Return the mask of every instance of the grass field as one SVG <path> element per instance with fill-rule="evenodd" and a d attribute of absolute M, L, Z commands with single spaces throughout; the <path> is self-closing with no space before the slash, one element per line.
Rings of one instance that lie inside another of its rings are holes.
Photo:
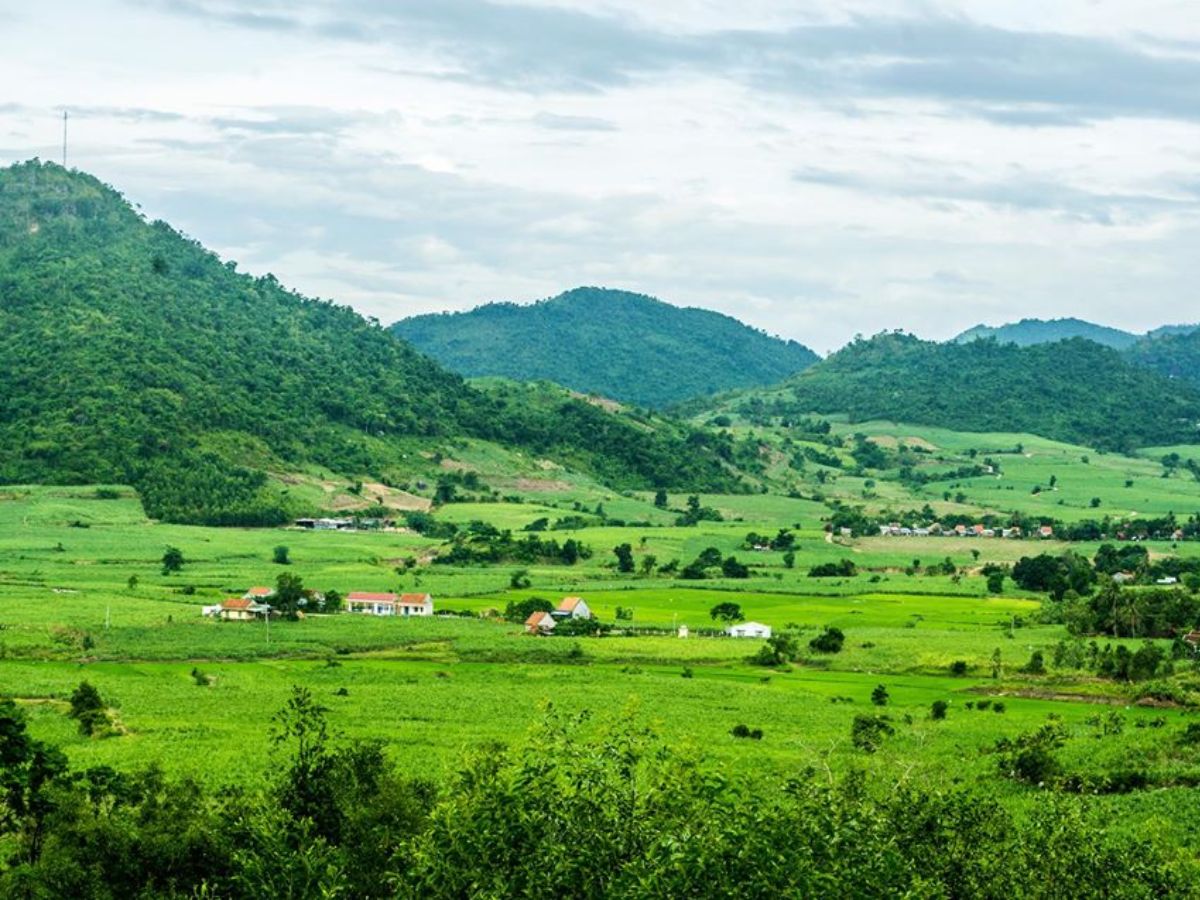
<path fill-rule="evenodd" d="M 306 685 L 328 706 L 331 724 L 346 737 L 383 739 L 393 760 L 443 779 L 470 749 L 515 741 L 540 718 L 546 706 L 607 716 L 636 715 L 680 745 L 695 746 L 729 769 L 756 778 L 780 779 L 812 766 L 835 773 L 866 766 L 897 779 L 981 781 L 1019 805 L 1023 789 L 999 777 L 991 749 L 999 739 L 1031 731 L 1056 716 L 1071 735 L 1061 751 L 1064 766 L 1084 773 L 1110 771 L 1134 756 L 1160 780 L 1159 805 L 1138 794 L 1104 800 L 1156 822 L 1182 843 L 1197 834 L 1196 816 L 1162 814 L 1163 798 L 1200 779 L 1200 751 L 1173 738 L 1195 715 L 1187 708 L 1136 706 L 1128 690 L 1074 671 L 1031 677 L 1017 671 L 1038 650 L 1048 656 L 1065 634 L 1062 626 L 1037 624 L 1040 601 L 1009 587 L 999 596 L 989 595 L 978 567 L 1067 546 L 1053 542 L 881 538 L 829 539 L 820 522 L 823 506 L 810 500 L 758 495 L 701 497 L 727 519 L 683 528 L 648 495 L 598 494 L 609 517 L 622 510 L 645 525 L 547 532 L 587 543 L 594 555 L 574 566 L 401 566 L 408 556 L 426 560 L 440 542 L 401 530 L 357 533 L 179 527 L 148 522 L 134 494 L 92 488 L 11 487 L 0 490 L 0 694 L 18 698 L 30 713 L 33 732 L 64 747 L 75 767 L 158 765 L 216 783 L 251 782 L 269 770 L 268 722 L 293 685 Z M 285 570 L 318 590 L 420 590 L 433 592 L 438 609 L 470 611 L 478 616 L 406 620 L 317 614 L 296 622 L 219 622 L 200 616 L 200 607 L 273 580 Z M 573 639 L 532 637 L 494 615 L 513 602 L 537 595 L 555 601 L 566 593 L 582 593 L 601 620 L 614 621 L 618 606 L 632 611 L 631 625 L 660 633 Z M 674 635 L 674 627 L 714 628 L 708 610 L 725 600 L 739 603 L 746 618 L 793 631 L 801 644 L 799 660 L 782 670 L 750 664 L 762 641 Z M 687 562 L 709 546 L 752 563 L 750 579 L 685 582 L 668 577 L 618 574 L 611 549 L 629 542 L 637 559 Z M 525 492 L 521 503 L 448 504 L 435 512 L 443 520 L 518 530 L 531 521 L 575 513 L 572 485 L 564 493 Z M 83 738 L 65 714 L 66 698 L 85 679 L 98 687 L 118 722 L 115 736 Z M 887 714 L 895 732 L 874 755 L 854 749 L 850 723 L 862 714 Z M 745 534 L 798 527 L 793 568 L 780 552 L 747 552 Z M 809 566 L 851 557 L 861 570 L 854 578 L 810 579 Z M 840 654 L 818 654 L 806 646 L 826 625 L 839 627 L 847 638 Z M 914 561 L 935 562 L 947 556 L 961 569 L 956 577 L 905 574 Z M 166 546 L 178 547 L 186 557 L 182 572 L 164 576 L 160 561 Z M 735 739 L 729 731 L 737 724 L 763 729 L 762 740 Z M 873 706 L 870 693 L 881 683 L 891 696 L 887 707 Z M 949 703 L 945 720 L 932 719 L 929 708 L 938 699 Z M 288 546 L 291 565 L 272 563 L 274 547 Z M 1117 717 L 1123 733 L 1106 733 L 1099 718 Z M 518 568 L 527 568 L 528 588 L 509 585 Z M 925 441 L 950 443 L 949 437 L 925 432 Z M 667 507 L 679 509 L 687 498 L 671 496 Z"/>

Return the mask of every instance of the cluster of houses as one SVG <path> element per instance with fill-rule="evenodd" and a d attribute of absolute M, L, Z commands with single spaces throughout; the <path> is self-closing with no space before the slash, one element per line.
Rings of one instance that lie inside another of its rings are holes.
<path fill-rule="evenodd" d="M 433 597 L 427 593 L 350 592 L 344 600 L 344 612 L 378 616 L 430 616 L 434 614 Z M 219 604 L 202 607 L 202 615 L 229 621 L 245 621 L 266 618 L 277 613 L 269 602 L 275 593 L 275 589 L 264 586 L 251 587 L 242 597 L 228 598 Z"/>
<path fill-rule="evenodd" d="M 525 633 L 536 635 L 551 635 L 560 621 L 571 619 L 592 618 L 592 613 L 585 600 L 579 597 L 574 596 L 563 598 L 554 610 L 533 612 L 524 622 Z M 732 637 L 770 638 L 773 632 L 770 626 L 755 622 L 740 622 L 726 628 L 726 634 Z M 690 635 L 687 624 L 678 626 L 677 633 L 680 638 L 686 638 Z"/>
<path fill-rule="evenodd" d="M 375 530 L 392 528 L 395 524 L 394 519 L 374 518 L 326 518 L 301 518 L 296 520 L 295 525 L 303 529 L 321 531 L 342 531 Z"/>
<path fill-rule="evenodd" d="M 555 609 L 551 611 L 538 611 L 533 613 L 526 619 L 524 626 L 526 633 L 532 634 L 547 635 L 553 633 L 558 621 L 568 619 L 592 619 L 592 613 L 585 600 L 579 597 L 567 597 L 562 599 Z"/>
<path fill-rule="evenodd" d="M 898 522 L 879 526 L 880 536 L 917 537 L 950 537 L 1020 539 L 1026 536 L 1020 527 L 992 528 L 979 524 L 969 526 L 960 524 L 950 528 L 944 527 L 939 522 L 925 527 L 912 527 L 902 526 Z M 1054 530 L 1052 526 L 1041 526 L 1031 535 L 1041 539 L 1050 539 L 1054 537 Z"/>

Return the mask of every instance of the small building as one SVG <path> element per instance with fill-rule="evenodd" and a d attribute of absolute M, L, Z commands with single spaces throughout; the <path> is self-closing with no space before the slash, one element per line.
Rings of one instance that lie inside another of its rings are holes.
<path fill-rule="evenodd" d="M 398 614 L 402 616 L 432 616 L 434 611 L 432 596 L 427 593 L 405 593 L 400 596 L 398 606 Z"/>
<path fill-rule="evenodd" d="M 1054 531 L 1052 526 L 1041 526 L 1038 531 L 1039 536 L 1043 539 L 1051 539 L 1054 535 Z"/>
<path fill-rule="evenodd" d="M 1165 576 L 1156 580 L 1156 585 L 1165 586 L 1175 585 L 1178 584 L 1178 578 L 1174 576 Z"/>
<path fill-rule="evenodd" d="M 679 626 L 677 634 L 679 638 L 689 638 L 689 627 L 685 624 Z"/>
<path fill-rule="evenodd" d="M 216 604 L 214 605 L 208 605 L 202 606 L 202 617 L 218 617 L 223 606 L 220 604 Z"/>
<path fill-rule="evenodd" d="M 271 614 L 271 607 L 267 605 L 248 598 L 227 598 L 220 606 L 216 616 L 225 621 L 248 621 L 266 617 Z"/>
<path fill-rule="evenodd" d="M 587 619 L 592 617 L 590 609 L 584 600 L 579 597 L 565 597 L 558 605 L 552 614 L 556 618 L 580 618 Z"/>
<path fill-rule="evenodd" d="M 524 626 L 526 633 L 543 635 L 551 633 L 556 626 L 555 618 L 549 613 L 544 611 L 537 611 L 530 615 L 525 622 Z"/>
<path fill-rule="evenodd" d="M 397 615 L 397 595 L 393 593 L 350 592 L 345 599 L 345 608 L 347 612 L 381 616 Z"/>
<path fill-rule="evenodd" d="M 732 637 L 765 638 L 770 638 L 772 634 L 772 630 L 770 626 L 755 622 L 742 622 L 730 626 L 727 630 L 727 634 Z"/>
<path fill-rule="evenodd" d="M 1132 573 L 1123 571 L 1115 573 L 1112 577 L 1113 582 L 1120 584 L 1125 584 L 1135 580 L 1135 575 Z"/>
<path fill-rule="evenodd" d="M 275 591 L 273 588 L 265 586 L 256 586 L 251 588 L 243 595 L 243 599 L 262 601 L 274 595 Z"/>
<path fill-rule="evenodd" d="M 1200 631 L 1194 630 L 1183 636 L 1182 640 L 1193 647 L 1200 645 Z"/>

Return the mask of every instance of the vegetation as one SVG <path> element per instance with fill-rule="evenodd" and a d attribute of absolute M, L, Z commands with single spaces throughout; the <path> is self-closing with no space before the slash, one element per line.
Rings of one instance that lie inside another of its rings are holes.
<path fill-rule="evenodd" d="M 469 312 L 425 315 L 404 320 L 391 327 L 395 333 L 452 370 L 467 376 L 502 376 L 522 382 L 548 380 L 579 391 L 651 408 L 664 408 L 684 400 L 739 387 L 771 384 L 812 365 L 819 357 L 801 344 L 772 337 L 717 312 L 676 307 L 643 295 L 598 288 L 580 288 L 529 306 L 506 303 L 487 304 Z"/>

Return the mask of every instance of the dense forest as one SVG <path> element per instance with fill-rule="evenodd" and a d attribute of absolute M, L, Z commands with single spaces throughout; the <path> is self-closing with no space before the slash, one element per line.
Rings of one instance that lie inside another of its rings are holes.
<path fill-rule="evenodd" d="M 990 340 L 944 344 L 930 343 L 902 333 L 884 333 L 869 339 L 859 339 L 821 363 L 784 384 L 793 395 L 786 405 L 793 414 L 846 412 L 854 420 L 886 419 L 972 431 L 1017 431 L 1112 450 L 1195 440 L 1200 416 L 1200 392 L 1129 364 L 1117 351 L 1080 339 L 1023 348 Z"/>
<path fill-rule="evenodd" d="M 680 308 L 640 294 L 596 288 L 580 288 L 532 305 L 505 303 L 488 304 L 466 313 L 445 313 L 414 317 L 394 324 L 393 331 L 454 371 L 469 377 L 497 375 L 523 381 L 550 380 L 578 391 L 603 395 L 624 402 L 660 409 L 690 398 L 735 388 L 772 384 L 817 362 L 817 355 L 801 344 L 772 337 L 723 314 L 694 308 Z"/>
<path fill-rule="evenodd" d="M 1200 330 L 1182 333 L 1165 333 L 1158 336 L 1149 336 L 1126 350 L 1126 356 L 1133 364 L 1151 369 L 1169 378 L 1180 379 L 1200 388 Z"/>
<path fill-rule="evenodd" d="M 267 485 L 265 470 L 315 462 L 343 475 L 386 476 L 403 458 L 397 440 L 471 436 L 564 458 L 621 486 L 735 489 L 738 481 L 716 454 L 705 449 L 709 437 L 673 423 L 659 428 L 564 395 L 533 407 L 499 393 L 482 393 L 347 307 L 305 298 L 282 287 L 272 275 L 252 279 L 161 221 L 146 222 L 119 194 L 89 176 L 35 161 L 0 171 L 0 431 L 0 483 L 129 483 L 138 487 L 150 515 L 182 522 L 271 524 L 294 512 Z"/>

